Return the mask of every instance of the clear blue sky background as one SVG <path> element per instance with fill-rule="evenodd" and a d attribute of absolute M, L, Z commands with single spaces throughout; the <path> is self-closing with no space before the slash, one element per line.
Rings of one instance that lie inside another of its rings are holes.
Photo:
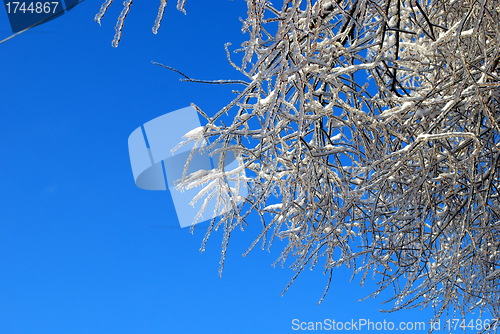
<path fill-rule="evenodd" d="M 271 253 L 255 250 L 246 258 L 240 257 L 255 235 L 255 231 L 234 234 L 223 278 L 217 277 L 221 234 L 214 237 L 203 254 L 197 252 L 205 231 L 203 225 L 192 236 L 188 230 L 178 228 L 170 197 L 167 192 L 145 191 L 134 186 L 127 150 L 127 136 L 144 122 L 193 102 L 213 114 L 233 98 L 231 88 L 178 82 L 179 75 L 150 64 L 152 60 L 173 66 L 194 77 L 210 79 L 241 78 L 227 62 L 223 45 L 231 41 L 236 48 L 244 39 L 238 18 L 245 15 L 246 8 L 243 0 L 213 2 L 193 0 L 187 2 L 188 16 L 176 12 L 173 0 L 167 7 L 164 22 L 158 36 L 151 33 L 158 2 L 136 2 L 132 7 L 119 48 L 111 48 L 115 21 L 122 7 L 120 2 L 114 2 L 101 27 L 92 20 L 102 2 L 89 0 L 79 5 L 71 12 L 0 45 L 0 138 L 1 142 L 0 231 L 0 334 L 155 333 L 226 333 L 230 334 L 291 333 L 291 320 L 316 321 L 331 318 L 341 321 L 364 318 L 374 321 L 428 321 L 430 312 L 413 311 L 381 315 L 383 297 L 356 302 L 374 287 L 361 288 L 342 270 L 338 271 L 330 293 L 323 304 L 317 305 L 327 279 L 319 270 L 304 273 L 282 298 L 279 293 L 294 273 L 288 269 L 273 269 L 269 264 L 279 255 L 279 246 Z M 10 28 L 3 7 L 0 11 L 0 38 L 8 37 Z"/>

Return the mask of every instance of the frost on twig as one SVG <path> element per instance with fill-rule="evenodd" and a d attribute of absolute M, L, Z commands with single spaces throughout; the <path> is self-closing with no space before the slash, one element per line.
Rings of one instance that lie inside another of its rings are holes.
<path fill-rule="evenodd" d="M 155 65 L 160 66 L 169 70 L 175 72 L 179 74 L 184 78 L 179 80 L 181 81 L 197 83 L 214 84 L 218 85 L 231 84 L 239 84 L 248 85 L 248 83 L 244 81 L 240 80 L 205 80 L 195 79 L 188 76 L 182 72 L 172 67 L 156 62 L 152 61 L 152 64 Z"/>
<path fill-rule="evenodd" d="M 167 4 L 167 0 L 160 0 L 160 4 L 158 10 L 157 16 L 155 20 L 154 25 L 152 29 L 153 34 L 157 34 L 161 24 L 161 22 L 163 18 L 165 8 Z"/>
<path fill-rule="evenodd" d="M 133 0 L 125 0 L 123 4 L 124 6 L 117 20 L 115 28 L 115 35 L 112 41 L 112 46 L 117 48 L 121 39 L 122 31 L 126 17 L 128 14 L 130 10 L 130 6 L 132 5 Z"/>
<path fill-rule="evenodd" d="M 104 16 L 107 10 L 113 1 L 114 0 L 106 0 L 101 6 L 99 12 L 100 13 L 97 13 L 94 19 L 100 26 L 101 24 L 101 20 Z"/>
<path fill-rule="evenodd" d="M 117 20 L 115 27 L 115 35 L 112 41 L 112 46 L 117 48 L 121 39 L 123 29 L 126 17 L 130 10 L 133 0 L 125 0 L 123 3 L 123 8 Z M 157 15 L 152 28 L 152 33 L 157 34 L 163 19 L 164 13 L 168 0 L 160 0 Z M 101 21 L 104 16 L 109 8 L 113 1 L 114 0 L 105 0 L 101 6 L 99 11 L 96 15 L 94 19 L 101 26 Z M 185 14 L 186 14 L 185 8 L 185 0 L 178 0 L 177 9 Z"/>

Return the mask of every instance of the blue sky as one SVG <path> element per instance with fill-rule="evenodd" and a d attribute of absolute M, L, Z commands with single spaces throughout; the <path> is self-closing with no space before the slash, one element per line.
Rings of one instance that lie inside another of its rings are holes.
<path fill-rule="evenodd" d="M 160 34 L 152 35 L 151 29 L 156 13 L 156 3 L 135 2 L 127 19 L 121 44 L 117 49 L 111 47 L 115 21 L 122 7 L 120 2 L 113 3 L 100 28 L 93 20 L 101 1 L 86 1 L 66 15 L 31 30 L 0 45 L 1 147 L 0 163 L 2 174 L 0 193 L 0 334 L 119 333 L 293 333 L 291 320 L 320 321 L 326 318 L 342 321 L 363 318 L 375 321 L 429 321 L 431 312 L 409 311 L 392 314 L 379 313 L 383 298 L 357 302 L 374 287 L 359 288 L 344 270 L 338 270 L 330 293 L 321 306 L 316 304 L 322 293 L 326 278 L 319 270 L 304 273 L 282 298 L 280 292 L 294 272 L 269 266 L 279 253 L 279 246 L 271 253 L 255 250 L 246 258 L 240 257 L 255 235 L 255 230 L 234 234 L 223 278 L 217 277 L 221 235 L 214 236 L 204 254 L 197 252 L 205 231 L 202 225 L 192 236 L 188 230 L 178 228 L 170 197 L 166 192 L 140 190 L 134 185 L 127 150 L 127 136 L 144 122 L 193 102 L 213 114 L 232 99 L 231 87 L 178 82 L 178 75 L 150 63 L 156 61 L 173 66 L 196 78 L 211 79 L 241 78 L 226 61 L 223 44 L 231 41 L 236 48 L 244 39 L 238 18 L 246 13 L 244 1 L 221 1 L 211 7 L 206 1 L 187 1 L 187 16 L 176 11 L 174 2 L 168 4 Z M 11 32 L 4 9 L 0 13 L 0 33 L 3 40 Z"/>

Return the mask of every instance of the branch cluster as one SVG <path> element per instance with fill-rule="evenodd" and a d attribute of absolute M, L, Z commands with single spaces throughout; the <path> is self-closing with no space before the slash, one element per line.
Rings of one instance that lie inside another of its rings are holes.
<path fill-rule="evenodd" d="M 500 5 L 494 0 L 285 0 L 277 7 L 265 0 L 247 0 L 248 14 L 242 26 L 249 38 L 239 51 L 240 65 L 229 59 L 232 65 L 248 79 L 234 100 L 212 117 L 199 136 L 220 148 L 216 153 L 237 155 L 246 173 L 225 171 L 222 163 L 211 172 L 203 175 L 186 175 L 179 186 L 225 181 L 226 186 L 218 189 L 219 206 L 232 209 L 210 225 L 205 241 L 218 228 L 223 228 L 222 266 L 231 234 L 236 228 L 247 228 L 249 213 L 260 216 L 262 230 L 249 250 L 260 244 L 269 248 L 277 237 L 286 243 L 276 263 L 290 263 L 296 274 L 319 263 L 329 275 L 336 266 L 347 266 L 364 279 L 372 274 L 379 283 L 375 295 L 389 287 L 394 289 L 393 310 L 410 307 L 433 305 L 437 317 L 451 308 L 464 315 L 476 309 L 489 312 L 495 318 L 499 318 L 500 240 L 499 162 L 500 156 Z M 248 185 L 250 194 L 242 200 L 226 180 L 228 175 Z"/>
<path fill-rule="evenodd" d="M 264 247 L 270 247 L 277 236 L 287 242 L 277 262 L 291 261 L 297 275 L 308 266 L 314 267 L 322 257 L 323 268 L 330 273 L 333 268 L 346 264 L 364 278 L 371 272 L 380 284 L 376 294 L 389 287 L 394 287 L 394 310 L 406 307 L 434 305 L 438 316 L 451 307 L 465 315 L 475 309 L 487 310 L 498 316 L 500 265 L 499 138 L 500 98 L 500 15 L 497 1 L 338 0 L 311 1 L 289 0 L 279 10 L 266 1 L 248 1 L 248 16 L 243 25 L 250 38 L 243 45 L 240 66 L 233 65 L 248 78 L 248 83 L 232 102 L 210 119 L 203 136 L 239 155 L 246 169 L 250 195 L 219 221 L 213 222 L 208 234 L 217 226 L 224 226 L 223 257 L 231 231 L 239 227 L 244 228 L 250 211 L 261 217 L 262 231 L 251 248 L 261 241 Z M 232 123 L 226 126 L 221 120 L 225 113 L 231 114 Z"/>

